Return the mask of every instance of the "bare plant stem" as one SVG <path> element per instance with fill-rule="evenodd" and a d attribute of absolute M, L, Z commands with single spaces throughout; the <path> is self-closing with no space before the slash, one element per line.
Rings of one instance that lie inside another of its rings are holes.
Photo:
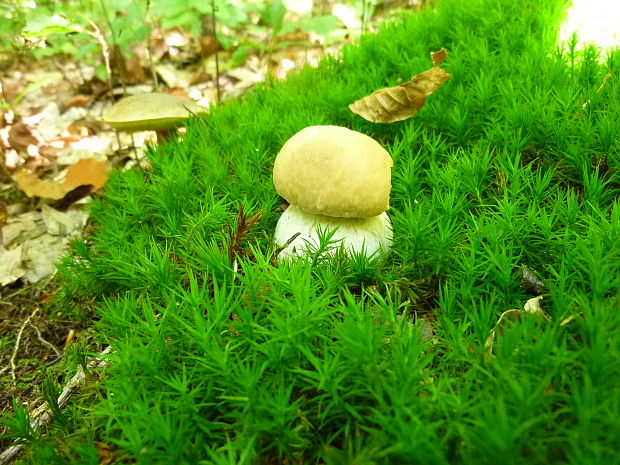
<path fill-rule="evenodd" d="M 362 0 L 362 35 L 366 35 L 367 12 L 367 1 L 369 0 Z"/>
<path fill-rule="evenodd" d="M 217 103 L 220 104 L 221 102 L 221 93 L 219 81 L 220 74 L 219 67 L 219 59 L 217 47 L 216 22 L 216 17 L 215 15 L 216 11 L 215 0 L 211 0 L 211 4 L 212 16 L 211 15 L 212 23 L 212 29 L 215 51 L 215 62 L 216 74 L 215 81 L 217 96 Z"/>
<path fill-rule="evenodd" d="M 34 329 L 37 334 L 38 339 L 45 345 L 52 349 L 55 353 L 57 357 L 58 357 L 62 356 L 62 352 L 58 349 L 51 343 L 42 337 L 41 331 L 39 329 L 36 325 L 32 324 L 29 325 Z"/>
<path fill-rule="evenodd" d="M 111 69 L 109 48 L 108 44 L 99 27 L 89 18 L 84 16 L 84 19 L 90 24 L 93 30 L 88 33 L 100 44 L 102 50 L 102 54 L 106 71 L 108 84 L 110 91 L 110 99 L 114 104 L 113 91 L 112 74 Z M 119 151 L 121 148 L 121 143 L 119 134 L 116 132 L 117 143 Z M 107 17 L 107 12 L 102 0 L 102 8 L 104 8 L 104 12 L 107 20 L 110 21 Z M 121 80 L 124 92 L 125 92 L 124 82 Z"/>
<path fill-rule="evenodd" d="M 147 28 L 146 47 L 149 60 L 149 66 L 151 73 L 155 92 L 159 92 L 159 83 L 155 69 L 154 64 L 151 43 L 151 33 L 152 29 L 151 24 L 149 20 L 149 16 L 151 7 L 151 0 L 147 0 L 146 5 L 145 17 L 144 21 L 149 27 Z"/>

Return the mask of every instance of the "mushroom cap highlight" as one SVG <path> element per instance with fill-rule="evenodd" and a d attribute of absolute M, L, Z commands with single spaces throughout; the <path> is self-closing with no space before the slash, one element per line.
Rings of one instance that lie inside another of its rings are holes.
<path fill-rule="evenodd" d="M 279 254 L 279 260 L 287 260 L 306 255 L 314 248 L 319 247 L 319 231 L 334 231 L 331 237 L 332 248 L 326 252 L 332 255 L 341 245 L 347 253 L 364 253 L 365 256 L 382 258 L 388 256 L 392 243 L 392 227 L 388 214 L 384 212 L 377 216 L 366 218 L 339 218 L 307 213 L 294 205 L 290 205 L 280 218 L 276 226 L 274 241 L 281 246 L 287 245 Z M 286 243 L 297 233 L 300 233 L 290 243 Z"/>
<path fill-rule="evenodd" d="M 284 145 L 275 159 L 273 171 L 273 182 L 278 193 L 290 203 L 309 213 L 333 217 L 362 218 L 377 216 L 389 208 L 389 197 L 391 186 L 391 168 L 393 164 L 391 156 L 380 144 L 370 137 L 347 128 L 335 126 L 310 126 L 296 133 Z"/>
<path fill-rule="evenodd" d="M 208 109 L 194 103 L 169 94 L 161 93 L 149 93 L 129 96 L 118 101 L 104 112 L 102 118 L 105 123 L 116 129 L 130 132 L 137 131 L 162 131 L 175 128 L 179 126 L 192 115 L 207 113 Z"/>

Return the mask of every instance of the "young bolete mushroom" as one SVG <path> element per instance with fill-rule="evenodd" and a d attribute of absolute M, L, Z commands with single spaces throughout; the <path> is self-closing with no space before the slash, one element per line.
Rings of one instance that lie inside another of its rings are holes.
<path fill-rule="evenodd" d="M 156 131 L 158 140 L 161 144 L 163 139 L 169 137 L 171 131 L 182 125 L 190 116 L 208 113 L 208 109 L 194 103 L 169 94 L 161 93 L 148 93 L 129 96 L 118 101 L 104 112 L 102 119 L 105 123 L 118 130 L 131 132 L 142 131 Z"/>
<path fill-rule="evenodd" d="M 319 245 L 320 231 L 333 232 L 331 240 L 339 242 L 347 252 L 363 253 L 367 256 L 387 254 L 392 243 L 392 230 L 388 215 L 392 160 L 390 154 L 375 140 L 363 134 L 339 126 L 312 126 L 299 131 L 286 142 L 275 159 L 273 171 L 273 182 L 278 193 L 288 201 L 290 205 L 279 220 L 275 232 L 275 243 L 284 247 L 279 256 L 282 260 L 306 254 L 308 250 Z"/>

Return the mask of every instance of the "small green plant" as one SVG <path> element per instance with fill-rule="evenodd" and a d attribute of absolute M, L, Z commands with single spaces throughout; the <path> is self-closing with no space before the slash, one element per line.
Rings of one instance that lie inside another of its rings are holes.
<path fill-rule="evenodd" d="M 0 438 L 14 440 L 16 444 L 20 444 L 35 440 L 38 436 L 38 433 L 32 428 L 29 414 L 27 408 L 14 400 L 12 406 L 12 412 L 0 412 L 0 428 L 7 430 L 5 434 L 0 435 Z"/>
<path fill-rule="evenodd" d="M 337 26 L 337 19 L 330 15 L 307 17 L 292 21 L 283 21 L 287 9 L 280 0 L 272 0 L 262 3 L 252 3 L 242 0 L 215 0 L 215 21 L 211 25 L 212 5 L 208 2 L 193 0 L 154 0 L 147 2 L 138 2 L 134 0 L 121 0 L 105 1 L 99 0 L 77 1 L 72 0 L 65 2 L 39 1 L 35 7 L 22 1 L 12 6 L 0 6 L 0 22 L 11 35 L 21 39 L 21 50 L 42 57 L 62 54 L 71 56 L 76 60 L 97 65 L 98 76 L 103 79 L 112 54 L 117 49 L 129 57 L 133 46 L 140 44 L 148 44 L 152 27 L 158 25 L 165 29 L 181 27 L 196 38 L 207 35 L 215 35 L 224 49 L 233 51 L 232 65 L 237 66 L 247 58 L 249 49 L 260 51 L 272 50 L 277 46 L 285 46 L 286 42 L 278 42 L 278 38 L 285 34 L 299 30 L 306 32 L 313 31 L 326 37 Z M 269 43 L 255 42 L 243 38 L 241 33 L 244 28 L 271 30 Z M 0 49 L 11 50 L 15 42 L 0 40 Z"/>

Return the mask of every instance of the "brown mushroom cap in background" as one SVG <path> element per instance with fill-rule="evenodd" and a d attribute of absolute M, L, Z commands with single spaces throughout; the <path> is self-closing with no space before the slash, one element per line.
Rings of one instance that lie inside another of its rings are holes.
<path fill-rule="evenodd" d="M 376 216 L 389 209 L 389 197 L 391 186 L 391 169 L 393 162 L 389 153 L 375 140 L 365 135 L 343 127 L 333 126 L 312 126 L 299 131 L 286 142 L 275 159 L 273 174 L 273 182 L 278 193 L 290 203 L 309 213 L 338 217 L 355 217 L 362 218 Z"/>
<path fill-rule="evenodd" d="M 200 115 L 208 112 L 208 109 L 170 94 L 160 93 L 148 93 L 126 97 L 118 101 L 104 112 L 102 119 L 105 123 L 116 129 L 130 132 L 151 130 L 156 131 L 173 129 L 186 122 L 188 118 L 194 114 Z"/>

